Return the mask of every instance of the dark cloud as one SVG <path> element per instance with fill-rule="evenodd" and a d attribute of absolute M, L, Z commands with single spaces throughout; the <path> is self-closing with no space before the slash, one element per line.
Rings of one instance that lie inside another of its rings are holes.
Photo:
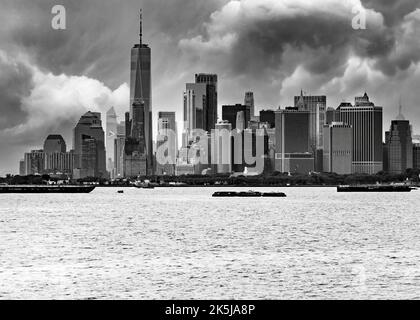
<path fill-rule="evenodd" d="M 268 19 L 254 22 L 251 27 L 247 26 L 242 29 L 238 30 L 238 40 L 232 50 L 228 65 L 232 66 L 234 73 L 261 74 L 266 70 L 279 69 L 283 64 L 282 57 L 285 49 L 289 46 L 299 53 L 309 52 L 306 61 L 298 60 L 292 70 L 298 65 L 303 64 L 311 72 L 316 74 L 328 72 L 330 70 L 340 70 L 340 66 L 347 63 L 348 57 L 356 52 L 359 56 L 372 58 L 385 56 L 393 49 L 394 39 L 388 35 L 388 30 L 381 30 L 369 29 L 363 32 L 357 33 L 351 28 L 351 22 L 347 19 L 322 15 L 313 15 L 308 17 L 303 15 L 291 18 Z"/>
<path fill-rule="evenodd" d="M 19 62 L 8 63 L 0 57 L 0 108 L 1 112 L 0 123 L 0 130 L 13 127 L 26 121 L 27 113 L 22 108 L 22 98 L 29 96 L 31 88 L 33 87 L 32 76 L 32 71 L 23 64 Z"/>
<path fill-rule="evenodd" d="M 363 0 L 361 1 L 366 8 L 373 9 L 383 14 L 386 25 L 391 26 L 396 25 L 400 23 L 404 17 L 406 15 L 414 11 L 415 9 L 420 7 L 419 0 Z"/>
<path fill-rule="evenodd" d="M 51 9 L 57 1 L 34 0 L 30 1 L 14 1 L 6 0 L 11 8 L 23 19 L 9 35 L 9 40 L 21 49 L 26 50 L 33 58 L 36 65 L 51 71 L 55 74 L 63 73 L 67 74 L 84 75 L 100 79 L 112 87 L 118 86 L 123 82 L 128 80 L 127 60 L 130 54 L 130 47 L 138 41 L 138 12 L 141 6 L 144 11 L 144 33 L 145 41 L 152 42 L 159 37 L 163 37 L 169 41 L 168 46 L 172 44 L 175 50 L 178 38 L 187 36 L 190 32 L 200 30 L 203 21 L 217 8 L 216 4 L 224 1 L 202 1 L 180 0 L 175 1 L 157 0 L 147 0 L 143 1 L 133 0 L 118 1 L 112 0 L 90 0 L 86 1 L 72 0 L 64 0 L 59 3 L 66 7 L 67 19 L 67 30 L 58 31 L 51 29 Z"/>

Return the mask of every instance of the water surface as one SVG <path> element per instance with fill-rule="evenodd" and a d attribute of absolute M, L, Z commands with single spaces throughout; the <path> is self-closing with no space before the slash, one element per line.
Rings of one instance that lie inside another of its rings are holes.
<path fill-rule="evenodd" d="M 284 191 L 289 198 L 233 199 L 211 198 L 213 192 L 228 189 L 186 188 L 171 188 L 150 190 L 126 189 L 124 194 L 118 194 L 115 188 L 98 188 L 92 194 L 62 195 L 0 195 L 0 298 L 37 299 L 367 299 L 420 299 L 420 191 L 409 193 L 376 193 L 357 194 L 339 193 L 333 188 L 259 188 L 258 191 Z"/>

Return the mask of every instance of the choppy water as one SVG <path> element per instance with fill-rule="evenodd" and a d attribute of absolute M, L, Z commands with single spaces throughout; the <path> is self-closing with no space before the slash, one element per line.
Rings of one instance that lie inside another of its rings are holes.
<path fill-rule="evenodd" d="M 126 189 L 124 194 L 117 194 L 117 189 L 98 189 L 89 195 L 0 195 L 0 298 L 39 299 L 119 299 L 336 299 L 420 299 L 420 192 L 387 194 L 339 194 L 332 188 L 302 188 L 276 189 L 288 193 L 287 199 L 212 199 L 211 194 L 220 189 L 190 188 L 148 190 Z"/>

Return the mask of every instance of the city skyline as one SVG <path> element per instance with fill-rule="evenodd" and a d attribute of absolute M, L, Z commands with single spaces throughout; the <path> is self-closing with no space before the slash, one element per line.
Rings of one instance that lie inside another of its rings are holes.
<path fill-rule="evenodd" d="M 265 4 L 273 5 L 273 1 L 222 1 L 196 2 L 188 10 L 169 20 L 167 12 L 178 12 L 175 7 L 189 1 L 175 1 L 166 9 L 152 1 L 126 1 L 116 10 L 113 4 L 94 6 L 95 0 L 86 8 L 84 4 L 77 8 L 64 1 L 69 13 L 67 30 L 60 32 L 50 29 L 50 9 L 39 1 L 33 1 L 25 7 L 16 2 L 6 1 L 1 20 L 11 22 L 6 34 L 0 34 L 3 45 L 0 56 L 1 80 L 0 101 L 4 114 L 0 123 L 1 147 L 9 151 L 0 155 L 0 174 L 18 173 L 17 162 L 27 150 L 41 147 L 42 142 L 49 133 L 60 133 L 69 143 L 72 127 L 79 117 L 89 110 L 105 113 L 111 106 L 115 106 L 120 121 L 129 104 L 129 53 L 127 49 L 135 42 L 138 27 L 136 15 L 141 4 L 145 10 L 145 22 L 148 26 L 144 37 L 154 49 L 152 71 L 157 79 L 153 78 L 153 124 L 157 124 L 157 112 L 162 111 L 175 111 L 177 115 L 178 129 L 182 131 L 182 94 L 185 83 L 192 82 L 195 73 L 214 73 L 219 75 L 219 116 L 222 105 L 242 103 L 246 91 L 254 91 L 256 111 L 294 104 L 290 99 L 302 89 L 313 95 L 328 95 L 328 107 L 336 108 L 342 100 L 352 101 L 353 97 L 367 91 L 384 110 L 384 125 L 386 129 L 395 116 L 401 95 L 407 118 L 413 126 L 413 134 L 418 134 L 420 122 L 415 85 L 419 76 L 419 41 L 409 30 L 415 31 L 419 26 L 417 3 L 402 0 L 403 5 L 380 5 L 375 1 L 362 1 L 369 13 L 367 30 L 350 30 L 352 14 L 349 7 L 359 1 L 351 1 L 334 9 L 336 14 L 349 24 L 340 35 L 344 37 L 344 48 L 354 48 L 351 41 L 365 39 L 370 45 L 376 43 L 384 52 L 361 52 L 346 55 L 346 60 L 334 61 L 336 52 L 322 55 L 319 61 L 310 61 L 305 65 L 309 52 L 321 53 L 332 39 L 324 38 L 325 43 L 312 43 L 313 37 L 301 39 L 303 45 L 311 45 L 309 51 L 302 49 L 292 62 L 291 55 L 297 48 L 287 48 L 292 41 L 281 30 L 287 30 L 284 21 L 302 21 L 299 14 L 286 16 L 291 4 L 284 0 L 284 13 L 273 6 L 272 15 L 281 18 L 280 22 L 261 16 L 261 7 Z M 241 12 L 249 12 L 257 32 L 264 23 L 275 26 L 280 32 L 268 35 L 280 40 L 282 46 L 268 50 L 269 58 L 280 57 L 278 66 L 270 60 L 245 50 L 236 61 L 228 60 L 241 47 L 235 39 L 239 38 L 245 43 L 251 39 L 262 48 L 266 49 L 259 39 L 252 38 L 249 30 L 225 23 L 229 11 L 235 20 Z M 325 35 L 325 18 L 332 12 L 326 7 L 316 9 L 305 0 L 297 5 L 313 13 L 311 17 L 319 19 L 308 32 Z M 181 25 L 173 30 L 170 26 L 190 10 L 201 13 L 188 25 Z M 75 40 L 81 27 L 85 27 L 87 39 L 102 49 L 90 51 L 83 43 Z M 90 5 L 111 25 L 102 28 L 92 23 Z M 218 24 L 225 31 L 232 31 L 233 39 L 216 42 L 221 35 L 210 27 Z M 396 39 L 403 44 L 398 55 L 390 55 Z M 76 44 L 82 54 L 75 57 L 67 47 Z M 218 59 L 211 60 L 207 48 L 213 44 Z M 113 43 L 104 40 L 116 33 L 125 35 Z M 29 25 L 20 21 L 26 17 L 35 24 L 34 30 L 28 30 Z M 83 89 L 85 94 L 82 99 L 74 99 L 75 92 Z M 66 62 L 56 55 L 66 49 Z M 197 59 L 197 49 L 203 50 L 203 60 Z M 120 24 L 119 14 L 126 16 L 127 23 Z M 260 67 L 261 75 L 251 76 L 256 67 Z M 15 84 L 14 94 L 10 96 L 10 82 Z M 180 63 L 171 63 L 178 53 Z M 32 35 L 33 41 L 31 45 L 26 35 Z M 386 33 L 391 37 L 390 43 L 386 42 Z M 222 41 L 228 42 L 224 53 Z M 205 31 L 199 31 L 206 21 Z M 170 35 L 173 39 L 164 41 Z M 14 13 L 6 17 L 4 13 Z M 4 82 L 8 90 L 4 90 Z"/>

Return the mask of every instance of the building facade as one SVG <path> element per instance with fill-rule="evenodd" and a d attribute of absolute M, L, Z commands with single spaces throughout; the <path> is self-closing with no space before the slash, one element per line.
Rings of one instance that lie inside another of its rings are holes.
<path fill-rule="evenodd" d="M 45 154 L 43 150 L 34 150 L 28 153 L 25 153 L 24 157 L 25 169 L 25 175 L 41 175 L 44 173 L 45 167 Z"/>
<path fill-rule="evenodd" d="M 204 117 L 204 131 L 211 132 L 212 128 L 213 130 L 218 120 L 218 76 L 215 74 L 209 74 L 201 73 L 195 75 L 195 84 L 205 84 L 206 88 L 205 106 Z"/>
<path fill-rule="evenodd" d="M 412 131 L 409 121 L 403 120 L 395 120 L 392 121 L 390 130 L 386 134 L 385 148 L 386 150 L 386 171 L 392 174 L 401 174 L 405 173 L 407 169 L 413 168 L 413 154 Z"/>
<path fill-rule="evenodd" d="M 44 152 L 48 154 L 59 153 L 66 153 L 67 151 L 67 147 L 64 138 L 60 135 L 49 135 L 46 139 L 44 143 Z"/>
<path fill-rule="evenodd" d="M 417 143 L 413 145 L 413 168 L 416 169 L 420 169 L 420 144 L 417 144 Z"/>
<path fill-rule="evenodd" d="M 103 178 L 107 178 L 106 163 L 105 140 L 105 134 L 102 127 L 101 114 L 90 111 L 83 115 L 74 129 L 73 134 L 74 164 L 74 169 L 77 170 L 76 176 L 80 179 L 88 177 Z M 91 159 L 92 153 L 91 149 L 86 147 L 87 139 L 91 144 L 93 139 L 95 142 L 95 147 L 96 161 L 86 161 L 87 158 Z M 94 176 L 90 175 L 94 172 Z M 87 151 L 89 154 L 85 154 Z"/>
<path fill-rule="evenodd" d="M 369 99 L 366 93 L 363 97 L 356 97 L 354 106 L 348 103 L 344 103 L 339 106 L 337 110 L 339 114 L 340 121 L 353 127 L 353 150 L 352 173 L 371 174 L 375 174 L 383 170 L 383 109 L 374 105 Z"/>
<path fill-rule="evenodd" d="M 275 171 L 285 173 L 285 172 L 294 173 L 307 174 L 314 171 L 314 163 L 315 161 L 314 154 L 311 142 L 310 129 L 311 114 L 309 111 L 301 110 L 297 108 L 287 108 L 283 110 L 281 109 L 275 112 L 276 117 L 275 160 Z"/>
<path fill-rule="evenodd" d="M 232 130 L 237 128 L 237 121 L 238 113 L 243 112 L 244 126 L 245 130 L 247 128 L 249 123 L 251 120 L 251 109 L 249 106 L 238 104 L 234 105 L 224 105 L 222 108 L 222 119 L 232 124 Z"/>
<path fill-rule="evenodd" d="M 217 174 L 228 174 L 232 172 L 232 155 L 231 136 L 232 126 L 229 122 L 225 121 L 221 121 L 216 124 L 216 128 L 214 136 L 214 155 L 213 159 L 217 165 Z"/>
<path fill-rule="evenodd" d="M 261 111 L 260 112 L 260 119 L 259 119 L 261 123 L 265 123 L 269 124 L 269 128 L 272 129 L 276 128 L 275 127 L 275 111 L 273 110 L 263 110 Z"/>
<path fill-rule="evenodd" d="M 324 139 L 323 156 L 324 162 L 323 164 L 324 172 L 330 172 L 344 175 L 352 173 L 353 147 L 353 133 L 352 126 L 343 123 L 333 122 L 329 125 L 324 125 Z"/>
<path fill-rule="evenodd" d="M 176 121 L 176 116 L 175 112 L 159 112 L 158 117 L 158 132 L 157 147 L 158 151 L 156 155 L 157 155 L 156 167 L 156 175 L 167 175 L 171 176 L 175 175 L 175 169 L 178 146 L 177 128 Z M 160 155 L 159 150 L 164 144 L 166 145 L 165 150 L 164 158 L 165 163 L 159 159 Z"/>
<path fill-rule="evenodd" d="M 246 92 L 245 95 L 244 101 L 244 105 L 249 107 L 250 109 L 250 116 L 251 120 L 254 116 L 255 118 L 255 108 L 254 93 L 252 92 Z"/>
<path fill-rule="evenodd" d="M 207 124 L 207 120 L 206 116 L 207 108 L 206 104 L 207 102 L 207 85 L 204 83 L 187 83 L 186 86 L 186 90 L 184 93 L 184 129 L 183 146 L 185 147 L 189 145 L 192 141 L 193 137 L 193 130 L 200 129 L 206 131 Z"/>
<path fill-rule="evenodd" d="M 114 151 L 115 145 L 115 139 L 117 139 L 117 129 L 118 125 L 117 116 L 114 107 L 111 107 L 106 114 L 106 158 L 107 170 L 112 176 L 115 168 L 115 161 L 114 157 L 115 149 Z"/>

